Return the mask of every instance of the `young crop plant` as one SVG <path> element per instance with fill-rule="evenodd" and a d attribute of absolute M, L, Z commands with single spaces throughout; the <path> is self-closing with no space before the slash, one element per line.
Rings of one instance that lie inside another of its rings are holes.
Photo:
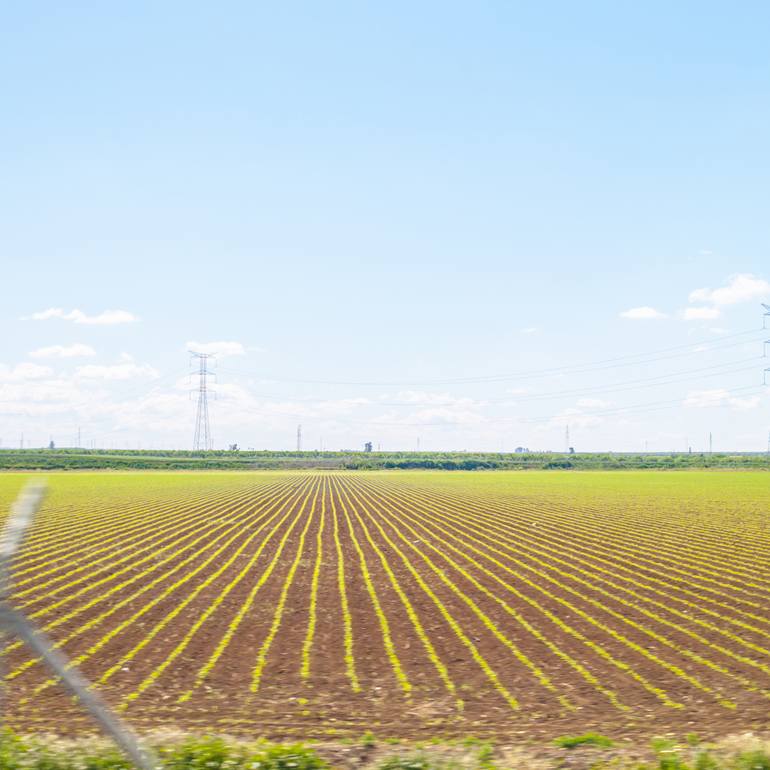
<path fill-rule="evenodd" d="M 557 688 L 537 664 L 524 654 L 519 647 L 500 631 L 497 626 L 466 593 L 462 592 L 452 580 L 412 541 L 407 538 L 398 530 L 393 522 L 399 520 L 392 512 L 389 516 L 391 527 L 404 544 L 418 554 L 439 579 L 447 585 L 453 593 L 461 599 L 482 622 L 485 627 L 503 644 L 509 649 L 516 659 L 532 672 L 539 684 L 556 696 L 562 706 L 572 711 L 575 707 L 566 696 L 559 693 Z M 437 549 L 433 549 L 454 566 L 467 578 L 470 577 L 466 571 L 453 562 Z M 369 515 L 375 526 L 386 541 L 392 543 L 376 519 Z M 409 528 L 413 535 L 420 536 L 413 529 Z"/>
<path fill-rule="evenodd" d="M 351 616 L 345 572 L 345 563 L 340 532 L 338 512 L 332 494 L 331 503 L 333 522 L 333 533 L 337 563 L 337 583 L 343 622 L 344 656 L 346 675 L 350 682 L 350 686 L 354 693 L 361 693 L 361 685 L 356 672 L 353 639 L 353 625 Z"/>
<path fill-rule="evenodd" d="M 479 562 L 468 555 L 467 550 L 463 551 L 435 533 L 442 530 L 436 527 L 431 527 L 429 539 L 404 522 L 410 520 L 419 521 L 409 518 L 404 519 L 393 513 L 393 517 L 404 525 L 421 543 L 435 552 L 471 583 L 479 592 L 495 601 L 529 633 L 548 648 L 554 654 L 574 669 L 589 683 L 606 697 L 619 710 L 628 711 L 629 707 L 619 701 L 616 693 L 604 687 L 594 675 L 578 661 L 564 651 L 509 604 L 494 593 L 448 555 L 448 551 L 439 549 L 434 543 L 440 544 L 450 551 L 455 552 L 466 561 L 494 580 L 499 580 L 495 574 L 490 571 Z M 499 581 L 519 598 L 525 598 L 516 588 Z M 567 708 L 571 708 L 571 704 L 564 704 Z M 411 508 L 408 502 L 406 508 Z"/>
<path fill-rule="evenodd" d="M 157 667 L 143 680 L 139 686 L 125 697 L 121 704 L 121 708 L 125 708 L 132 701 L 137 699 L 142 693 L 156 682 L 164 672 L 182 653 L 207 620 L 211 617 L 228 595 L 249 573 L 289 513 L 287 513 L 270 532 L 235 577 L 225 586 L 214 600 L 204 610 L 182 639 Z M 180 612 L 210 584 L 216 580 L 235 559 L 231 557 L 229 561 L 209 578 L 201 582 L 171 614 L 165 622 Z M 282 546 L 286 542 L 295 524 L 300 520 L 310 493 L 308 491 L 302 507 L 284 536 Z M 261 526 L 236 553 L 237 555 L 262 530 Z M 280 555 L 280 549 L 271 563 L 276 564 Z"/>
<path fill-rule="evenodd" d="M 394 645 L 391 633 L 390 624 L 384 612 L 375 588 L 365 555 L 356 536 L 350 516 L 344 503 L 340 499 L 340 507 L 347 523 L 350 539 L 358 556 L 360 569 L 375 613 L 379 624 L 386 653 L 395 676 L 402 690 L 407 695 L 411 692 L 412 686 L 404 670 Z"/>
<path fill-rule="evenodd" d="M 504 745 L 535 733 L 559 744 L 615 764 L 629 737 L 638 733 L 686 736 L 696 724 L 703 738 L 678 741 L 644 770 L 768 770 L 761 757 L 729 760 L 710 749 L 721 730 L 743 735 L 766 721 L 770 689 L 770 544 L 765 513 L 770 502 L 766 473 L 610 473 L 310 470 L 272 472 L 250 469 L 246 472 L 51 474 L 49 497 L 18 560 L 17 605 L 34 615 L 54 641 L 142 733 L 176 729 L 186 734 L 259 735 L 286 740 L 315 739 L 366 757 L 372 768 L 386 760 L 390 741 L 401 740 L 400 763 L 421 762 L 420 745 L 431 767 L 488 769 L 513 765 Z M 0 652 L 5 681 L 4 722 L 28 735 L 44 730 L 88 731 L 90 723 L 34 656 L 13 643 Z M 222 770 L 270 770 L 273 759 L 293 770 L 304 767 L 300 754 L 255 758 L 271 746 L 241 744 L 235 737 L 190 749 L 189 761 Z M 603 736 L 584 732 L 596 728 L 625 742 L 600 755 Z M 13 482 L 0 474 L 0 500 Z M 310 454 L 290 458 L 299 464 L 314 462 Z M 453 740 L 445 754 L 438 738 Z M 476 734 L 474 745 L 455 742 Z"/>
<path fill-rule="evenodd" d="M 318 498 L 320 487 L 320 483 L 315 490 L 313 502 L 304 527 L 300 533 L 296 554 L 284 582 L 269 631 L 258 652 L 256 661 L 251 678 L 250 691 L 253 695 L 258 692 L 261 682 L 264 669 L 269 651 L 280 627 L 289 591 L 294 581 L 303 553 L 307 534 L 313 520 L 313 510 Z M 304 507 L 300 514 L 304 512 Z"/>
<path fill-rule="evenodd" d="M 311 670 L 311 655 L 317 623 L 318 601 L 318 592 L 321 570 L 323 562 L 323 537 L 326 520 L 326 510 L 325 495 L 328 488 L 328 480 L 324 478 L 321 493 L 321 502 L 320 521 L 316 541 L 316 555 L 311 582 L 311 588 L 307 630 L 302 650 L 301 675 L 303 680 L 309 679 Z"/>
<path fill-rule="evenodd" d="M 464 706 L 463 700 L 457 696 L 456 684 L 452 681 L 445 663 L 440 658 L 423 625 L 412 603 L 397 578 L 384 553 L 371 536 L 367 526 L 361 522 L 362 528 L 365 538 L 379 558 L 391 585 L 401 601 L 416 633 L 423 645 L 429 658 L 449 693 L 456 698 L 455 703 L 460 712 Z M 340 494 L 345 495 L 344 491 L 337 487 Z"/>
<path fill-rule="evenodd" d="M 513 710 L 519 710 L 519 702 L 502 683 L 498 675 L 483 656 L 476 645 L 462 629 L 457 620 L 451 615 L 446 606 L 438 597 L 404 554 L 392 540 L 386 536 L 380 526 L 376 525 L 386 543 L 400 558 L 423 590 L 433 602 L 441 615 L 449 625 L 480 667 L 497 691 Z M 352 524 L 348 516 L 348 521 L 351 533 L 353 534 Z M 344 489 L 343 493 L 350 504 L 347 493 Z M 356 514 L 360 522 L 361 517 Z"/>
<path fill-rule="evenodd" d="M 152 598 L 149 602 L 104 634 L 83 653 L 74 657 L 72 663 L 77 666 L 99 653 L 101 649 L 114 639 L 134 627 L 139 620 L 163 601 L 177 592 L 186 588 L 198 575 L 203 573 L 211 565 L 217 562 L 218 557 L 228 552 L 229 548 L 241 538 L 241 526 L 235 523 L 221 537 L 230 536 L 194 568 Z M 220 573 L 236 560 L 239 555 L 262 529 L 282 513 L 277 502 L 266 508 L 261 516 L 254 514 L 252 518 L 256 521 L 264 520 L 260 528 L 245 541 L 220 571 Z M 140 643 L 140 648 L 128 653 L 125 661 L 115 665 L 102 676 L 103 683 L 129 660 L 133 658 L 151 639 L 146 637 Z M 49 679 L 33 689 L 31 695 L 35 697 L 56 684 L 57 679 Z M 154 635 L 158 633 L 164 625 L 170 623 L 173 618 L 166 618 L 160 627 L 156 627 Z M 181 611 L 178 607 L 176 613 Z"/>

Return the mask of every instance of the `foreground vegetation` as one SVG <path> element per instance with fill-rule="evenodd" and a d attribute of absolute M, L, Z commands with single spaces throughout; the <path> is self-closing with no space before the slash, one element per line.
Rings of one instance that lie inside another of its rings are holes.
<path fill-rule="evenodd" d="M 565 766 L 619 770 L 770 770 L 769 743 L 753 736 L 746 735 L 716 743 L 702 743 L 694 733 L 679 742 L 667 739 L 655 739 L 649 745 L 619 744 L 605 736 L 590 733 L 580 736 L 564 736 L 548 744 L 527 747 L 495 746 L 472 739 L 445 743 L 434 741 L 427 744 L 402 744 L 397 741 L 379 742 L 369 733 L 359 740 L 335 745 L 273 744 L 209 737 L 152 740 L 150 746 L 157 770 L 334 770 L 338 768 L 359 768 L 369 770 L 523 770 L 529 768 L 561 768 Z M 128 770 L 133 766 L 113 746 L 100 738 L 65 741 L 42 737 L 20 737 L 6 731 L 0 737 L 0 770 Z"/>
<path fill-rule="evenodd" d="M 125 469 L 188 470 L 319 469 L 371 470 L 382 469 L 498 470 L 542 469 L 547 470 L 684 469 L 688 468 L 770 469 L 770 455 L 763 453 L 581 453 L 570 454 L 549 452 L 480 453 L 470 452 L 401 452 L 239 451 L 214 450 L 205 452 L 159 450 L 64 449 L 0 450 L 0 470 L 68 470 Z"/>

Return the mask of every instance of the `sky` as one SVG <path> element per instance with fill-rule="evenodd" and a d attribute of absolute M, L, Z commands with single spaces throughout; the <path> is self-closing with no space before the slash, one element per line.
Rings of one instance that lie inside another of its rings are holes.
<path fill-rule="evenodd" d="M 770 302 L 770 231 L 767 227 L 770 105 L 770 6 L 761 2 L 389 2 L 53 3 L 7 4 L 0 11 L 0 260 L 3 302 L 0 312 L 0 445 L 77 445 L 120 448 L 192 448 L 197 384 L 188 350 L 216 353 L 210 410 L 214 448 L 292 449 L 301 423 L 304 449 L 360 449 L 367 440 L 383 450 L 564 450 L 568 441 L 579 451 L 704 451 L 711 432 L 714 450 L 766 450 L 770 419 L 761 301 Z"/>

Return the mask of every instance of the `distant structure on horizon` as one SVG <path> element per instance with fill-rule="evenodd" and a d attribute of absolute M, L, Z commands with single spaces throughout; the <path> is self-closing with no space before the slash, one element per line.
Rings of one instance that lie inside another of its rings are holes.
<path fill-rule="evenodd" d="M 204 451 L 211 450 L 213 446 L 210 428 L 208 402 L 208 388 L 207 379 L 212 373 L 208 367 L 208 361 L 214 358 L 213 354 L 190 351 L 191 356 L 199 360 L 198 378 L 199 377 L 196 423 L 193 445 L 193 451 Z"/>

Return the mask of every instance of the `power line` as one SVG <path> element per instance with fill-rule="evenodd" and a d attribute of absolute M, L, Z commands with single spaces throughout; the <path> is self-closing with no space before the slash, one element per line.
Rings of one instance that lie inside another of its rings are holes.
<path fill-rule="evenodd" d="M 528 395 L 518 395 L 500 399 L 482 399 L 485 404 L 506 404 L 513 400 L 517 403 L 569 396 L 574 396 L 634 390 L 639 384 L 646 383 L 652 386 L 667 385 L 702 378 L 700 377 L 683 377 L 679 375 L 699 374 L 738 364 L 757 361 L 758 357 L 754 356 L 749 358 L 708 366 L 668 373 L 668 374 L 622 381 L 604 386 L 575 388 Z M 379 401 L 375 402 L 362 400 L 359 405 L 366 406 L 395 407 L 437 407 L 436 402 L 402 401 Z M 756 370 L 755 366 L 723 370 L 701 375 L 704 377 L 719 376 Z M 340 399 L 326 398 L 291 398 L 292 402 L 317 404 L 334 403 Z M 256 398 L 269 401 L 287 401 L 287 396 L 251 394 Z"/>
<path fill-rule="evenodd" d="M 263 377 L 265 381 L 300 384 L 351 386 L 382 386 L 380 387 L 478 383 L 525 379 L 561 373 L 586 373 L 610 368 L 643 364 L 722 349 L 741 345 L 752 340 L 742 340 L 724 345 L 721 341 L 761 333 L 762 329 L 752 329 L 724 336 L 714 343 L 710 341 L 691 343 L 663 348 L 645 353 L 627 354 L 593 362 L 502 374 L 427 380 L 395 381 L 355 381 L 321 380 Z M 229 371 L 237 373 L 257 373 L 253 370 L 224 367 Z M 657 356 L 657 353 L 670 353 L 674 351 L 686 351 L 671 355 Z"/>
<path fill-rule="evenodd" d="M 443 421 L 439 422 L 422 422 L 363 420 L 356 420 L 338 417 L 332 418 L 333 422 L 357 425 L 403 427 L 428 427 L 461 428 L 471 425 L 492 424 L 500 422 L 511 423 L 528 423 L 543 424 L 551 422 L 562 415 L 557 414 L 549 416 L 529 418 L 521 417 L 496 417 L 489 419 L 483 418 L 479 420 L 460 423 Z M 683 397 L 603 409 L 601 410 L 581 412 L 579 416 L 584 417 L 631 413 L 654 410 L 682 405 Z M 751 385 L 723 391 L 721 395 L 728 396 L 736 394 L 744 394 L 757 393 L 764 390 L 762 386 Z M 249 413 L 265 417 L 276 416 L 276 412 L 265 412 L 255 409 L 243 409 L 244 413 Z M 295 412 L 284 412 L 277 416 L 289 416 L 299 414 Z"/>

